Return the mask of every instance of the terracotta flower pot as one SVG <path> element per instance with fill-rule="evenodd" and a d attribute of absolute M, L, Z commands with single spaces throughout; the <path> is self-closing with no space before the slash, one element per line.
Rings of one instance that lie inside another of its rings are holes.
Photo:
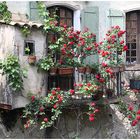
<path fill-rule="evenodd" d="M 12 109 L 12 105 L 4 103 L 0 103 L 0 107 L 1 109 L 10 110 Z"/>
<path fill-rule="evenodd" d="M 50 69 L 49 72 L 50 75 L 56 75 L 57 73 L 58 68 L 54 67 Z"/>
<path fill-rule="evenodd" d="M 73 73 L 73 67 L 69 67 L 67 68 L 58 68 L 58 74 L 61 75 L 68 75 Z"/>
<path fill-rule="evenodd" d="M 78 72 L 81 73 L 85 73 L 86 69 L 85 67 L 78 67 Z"/>
<path fill-rule="evenodd" d="M 119 68 L 120 73 L 121 72 L 125 71 L 125 65 L 121 65 Z"/>
<path fill-rule="evenodd" d="M 36 56 L 30 56 L 32 55 L 28 56 L 28 63 L 31 64 L 35 64 L 36 60 Z"/>

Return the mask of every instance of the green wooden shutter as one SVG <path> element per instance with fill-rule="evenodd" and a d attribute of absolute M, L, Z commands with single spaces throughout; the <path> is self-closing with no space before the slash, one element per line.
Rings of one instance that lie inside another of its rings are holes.
<path fill-rule="evenodd" d="M 37 7 L 37 3 L 35 1 L 31 1 L 33 2 L 30 2 L 30 20 L 33 21 L 38 21 L 39 23 L 40 19 Z"/>
<path fill-rule="evenodd" d="M 87 7 L 83 9 L 81 13 L 81 30 L 85 29 L 83 28 L 85 27 L 89 28 L 89 30 L 95 34 L 96 34 L 96 42 L 100 41 L 99 40 L 99 8 L 97 7 Z M 96 62 L 98 62 L 98 55 L 94 55 L 94 56 L 87 57 L 86 62 L 84 63 L 88 64 L 92 64 Z"/>
<path fill-rule="evenodd" d="M 125 28 L 125 16 L 123 12 L 118 10 L 110 9 L 109 8 L 108 15 L 109 20 L 108 21 L 109 27 L 118 25 L 118 26 L 122 27 L 120 28 L 124 30 Z"/>

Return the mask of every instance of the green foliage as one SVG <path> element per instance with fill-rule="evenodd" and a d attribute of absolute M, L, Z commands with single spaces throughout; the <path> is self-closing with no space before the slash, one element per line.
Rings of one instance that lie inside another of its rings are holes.
<path fill-rule="evenodd" d="M 11 21 L 12 15 L 10 11 L 9 11 L 5 1 L 1 2 L 0 3 L 0 20 L 4 20 L 7 24 L 8 23 Z"/>
<path fill-rule="evenodd" d="M 26 37 L 31 34 L 31 31 L 29 26 L 25 25 L 22 27 L 21 26 L 21 31 L 24 37 Z"/>
<path fill-rule="evenodd" d="M 3 73 L 1 74 L 6 75 L 8 82 L 9 85 L 13 91 L 17 92 L 22 90 L 23 88 L 23 77 L 25 78 L 27 75 L 27 71 L 24 69 L 25 70 L 21 69 L 18 58 L 14 55 L 11 54 L 6 57 L 8 58 L 5 58 L 5 60 L 1 62 L 1 66 L 0 68 L 1 68 L 3 72 Z"/>
<path fill-rule="evenodd" d="M 49 56 L 45 57 L 43 57 L 39 60 L 37 64 L 38 70 L 48 71 L 50 68 L 54 66 L 53 59 Z"/>

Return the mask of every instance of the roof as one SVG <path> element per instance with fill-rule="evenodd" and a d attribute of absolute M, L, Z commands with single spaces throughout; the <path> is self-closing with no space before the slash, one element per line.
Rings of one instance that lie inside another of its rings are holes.
<path fill-rule="evenodd" d="M 25 14 L 19 14 L 21 13 L 16 14 L 18 13 L 12 13 L 12 21 L 9 23 L 7 24 L 14 26 L 19 25 L 17 26 L 22 26 L 27 25 L 31 27 L 39 28 L 43 26 L 43 24 L 41 23 L 30 21 Z M 0 23 L 5 23 L 5 21 L 4 20 L 0 20 Z"/>

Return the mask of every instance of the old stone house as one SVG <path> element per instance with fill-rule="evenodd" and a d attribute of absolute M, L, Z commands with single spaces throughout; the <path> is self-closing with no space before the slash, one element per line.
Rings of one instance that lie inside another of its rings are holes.
<path fill-rule="evenodd" d="M 123 29 L 127 31 L 125 41 L 126 39 L 126 43 L 129 47 L 128 53 L 126 53 L 126 69 L 139 69 L 139 60 L 140 62 L 139 53 L 140 44 L 139 37 L 139 24 L 140 2 L 136 1 L 126 1 L 122 2 L 118 1 L 79 1 L 45 1 L 46 7 L 51 11 L 57 7 L 59 9 L 57 14 L 60 16 L 60 22 L 66 23 L 70 26 L 74 26 L 74 30 L 81 30 L 85 27 L 88 27 L 92 32 L 96 34 L 96 41 L 99 42 L 103 40 L 106 32 L 111 26 L 118 25 Z M 12 107 L 13 109 L 22 108 L 29 102 L 27 98 L 27 93 L 31 92 L 35 94 L 40 93 L 45 97 L 49 81 L 49 80 L 46 74 L 38 73 L 36 67 L 29 65 L 27 61 L 27 57 L 25 54 L 25 48 L 26 44 L 31 44 L 32 49 L 33 53 L 37 56 L 37 60 L 46 53 L 47 45 L 46 40 L 46 36 L 41 32 L 42 24 L 41 24 L 36 5 L 35 1 L 29 2 L 30 1 L 20 2 L 12 2 L 8 1 L 7 4 L 9 9 L 13 14 L 13 18 L 12 22 L 7 25 L 2 22 L 0 24 L 0 58 L 3 59 L 7 54 L 11 52 L 18 55 L 20 62 L 23 67 L 28 66 L 28 78 L 24 80 L 24 88 L 23 92 L 16 95 L 12 95 L 11 99 Z M 113 105 L 108 114 L 101 113 L 101 116 L 98 116 L 99 121 L 93 126 L 84 122 L 81 126 L 80 134 L 80 138 L 126 138 L 139 137 L 139 131 L 135 130 L 137 133 L 137 135 L 133 132 L 127 124 L 127 120 L 123 120 L 123 116 L 113 108 Z M 68 130 L 61 133 L 61 135 L 55 130 L 38 131 L 38 127 L 33 129 L 28 132 L 23 132 L 18 123 L 8 132 L 1 122 L 1 137 L 3 138 L 7 137 L 14 138 L 43 138 L 47 137 L 52 138 L 64 138 L 62 137 L 71 138 L 77 131 L 75 124 L 75 117 L 70 110 L 69 113 L 65 112 L 65 114 L 61 121 L 64 125 L 66 120 L 69 120 L 67 127 Z M 33 28 L 31 34 L 28 38 L 23 37 L 19 27 L 24 25 L 28 25 Z M 0 76 L 1 82 L 1 93 L 5 93 L 4 92 L 5 81 L 3 76 Z M 126 72 L 124 82 L 128 83 L 130 78 Z M 64 131 L 65 127 L 60 125 L 59 129 Z M 98 57 L 96 55 L 93 60 L 93 61 L 97 61 Z M 90 59 L 86 61 L 92 61 L 92 59 Z M 130 66 L 131 63 L 134 66 Z"/>

